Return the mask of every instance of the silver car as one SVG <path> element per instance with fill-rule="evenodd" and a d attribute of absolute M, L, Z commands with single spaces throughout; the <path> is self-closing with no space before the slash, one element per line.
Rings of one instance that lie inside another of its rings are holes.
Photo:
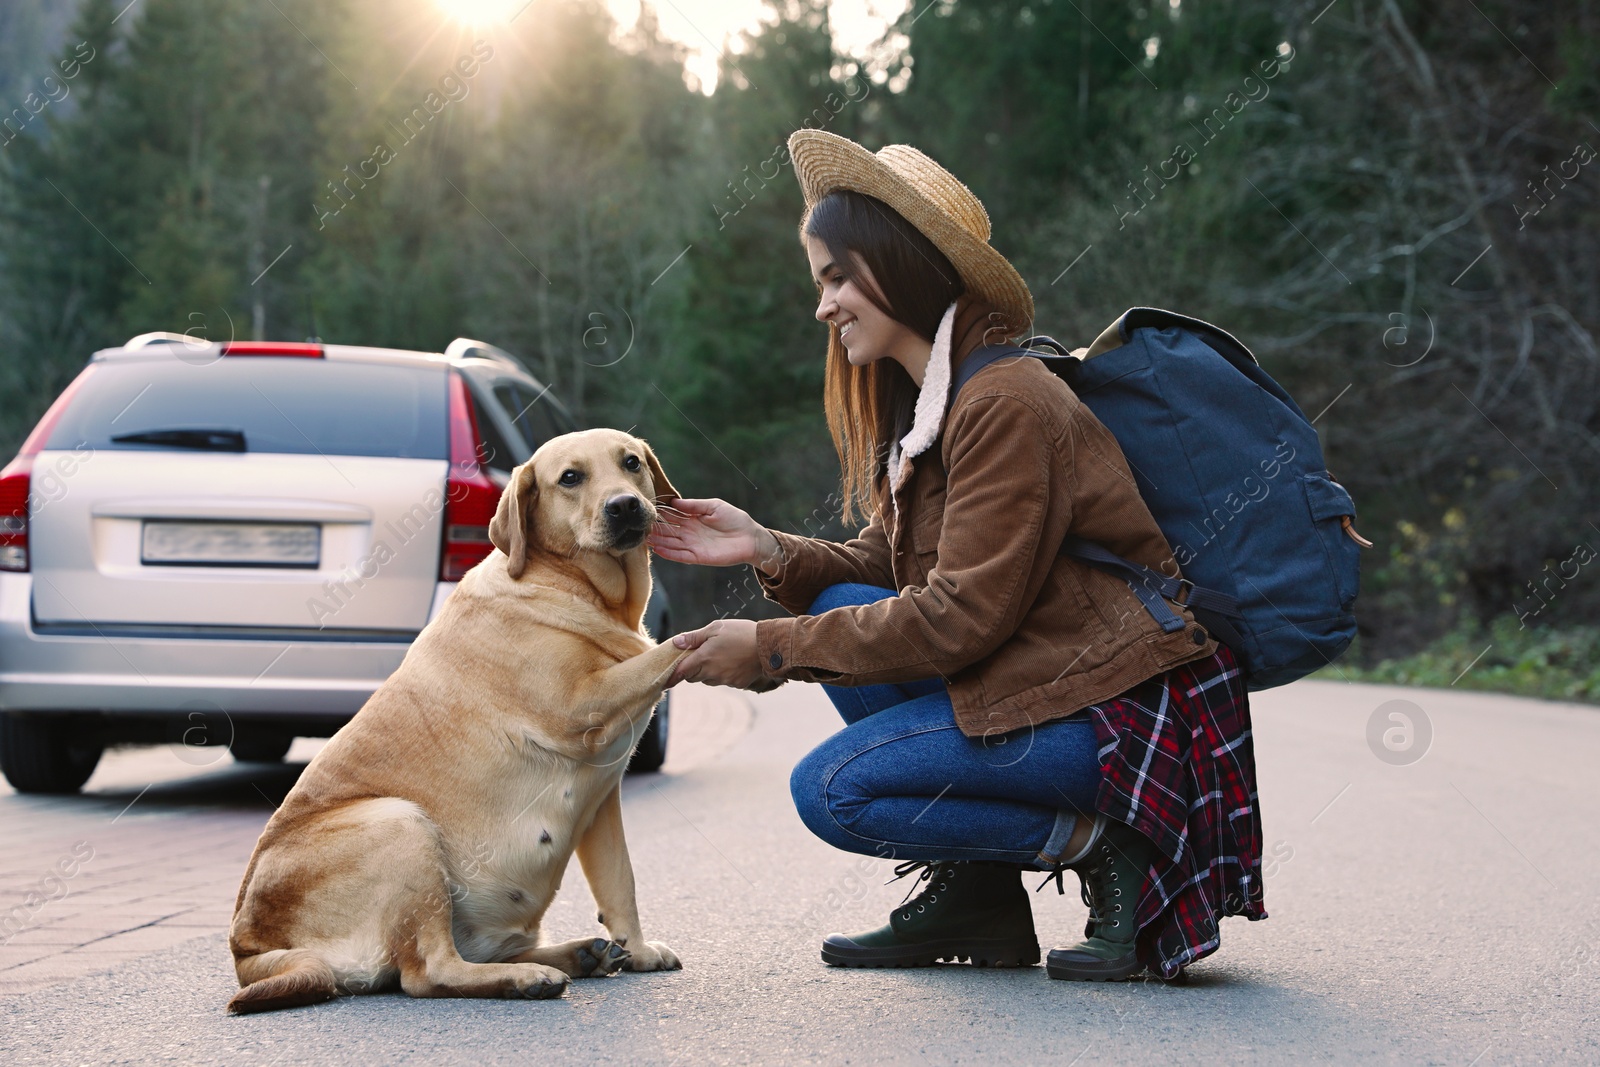
<path fill-rule="evenodd" d="M 87 780 L 108 744 L 171 743 L 184 752 L 226 744 L 237 761 L 281 761 L 296 736 L 331 736 L 395 668 L 465 572 L 491 552 L 487 528 L 510 470 L 550 437 L 577 428 L 561 404 L 516 359 L 489 344 L 460 338 L 441 353 L 307 343 L 204 343 L 176 334 L 147 334 L 96 354 L 52 406 L 0 477 L 0 768 L 19 792 L 74 792 Z M 634 770 L 659 769 L 668 739 L 666 697 L 634 753 Z M 645 624 L 658 640 L 668 632 L 668 601 L 657 583 Z"/>

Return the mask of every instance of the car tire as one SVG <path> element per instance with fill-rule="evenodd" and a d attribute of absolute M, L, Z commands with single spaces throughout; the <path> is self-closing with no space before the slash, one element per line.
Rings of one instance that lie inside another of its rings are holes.
<path fill-rule="evenodd" d="M 229 748 L 235 762 L 246 763 L 281 763 L 292 746 L 294 736 L 279 731 L 263 730 L 238 730 Z"/>
<path fill-rule="evenodd" d="M 99 744 L 86 744 L 74 738 L 71 719 L 58 716 L 33 716 L 8 712 L 0 714 L 0 769 L 11 786 L 20 793 L 71 794 L 78 792 L 94 771 L 102 755 L 104 746 Z"/>
<path fill-rule="evenodd" d="M 631 758 L 628 769 L 629 773 L 647 773 L 660 771 L 665 760 L 669 729 L 670 705 L 671 693 L 664 693 L 644 733 Z"/>

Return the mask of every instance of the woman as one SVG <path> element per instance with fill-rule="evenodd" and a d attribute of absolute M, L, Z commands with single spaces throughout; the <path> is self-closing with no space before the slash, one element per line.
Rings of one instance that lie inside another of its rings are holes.
<path fill-rule="evenodd" d="M 769 531 L 724 500 L 677 499 L 674 523 L 652 532 L 652 549 L 666 559 L 710 565 L 753 564 L 766 594 L 797 617 L 756 621 L 724 619 L 673 640 L 689 649 L 671 678 L 760 689 L 791 679 L 821 682 L 847 725 L 799 762 L 790 785 L 801 818 L 816 835 L 844 850 L 905 860 L 898 873 L 920 870 L 924 888 L 874 931 L 825 938 L 823 960 L 839 966 L 925 966 L 944 958 L 998 966 L 1034 965 L 1040 954 L 1021 871 L 1076 871 L 1090 912 L 1084 941 L 1049 953 L 1050 977 L 1085 980 L 1125 979 L 1148 966 L 1166 978 L 1217 947 L 1217 919 L 1232 913 L 1261 919 L 1260 840 L 1246 690 L 1232 655 L 1177 605 L 1185 626 L 1165 633 L 1124 582 L 1057 552 L 1068 533 L 1150 566 L 1172 565 L 1169 546 L 1140 497 L 1117 442 L 1062 381 L 1031 356 L 997 360 L 950 398 L 953 372 L 975 349 L 1022 335 L 1033 319 L 1033 300 L 1019 274 L 988 243 L 988 215 L 970 191 L 926 156 L 904 145 L 875 153 L 826 131 L 798 131 L 788 146 L 808 207 L 800 231 L 820 297 L 815 317 L 829 326 L 825 410 L 841 463 L 845 516 L 861 503 L 871 522 L 846 544 Z"/>

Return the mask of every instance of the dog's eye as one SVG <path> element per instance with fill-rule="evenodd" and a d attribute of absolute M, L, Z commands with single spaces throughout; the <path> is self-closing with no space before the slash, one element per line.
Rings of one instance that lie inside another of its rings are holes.
<path fill-rule="evenodd" d="M 634 455 L 627 455 L 623 461 L 623 466 L 630 471 L 638 471 L 641 466 L 639 458 Z"/>
<path fill-rule="evenodd" d="M 581 480 L 581 473 L 573 469 L 568 469 L 563 472 L 558 480 L 560 485 L 569 487 L 577 485 Z"/>

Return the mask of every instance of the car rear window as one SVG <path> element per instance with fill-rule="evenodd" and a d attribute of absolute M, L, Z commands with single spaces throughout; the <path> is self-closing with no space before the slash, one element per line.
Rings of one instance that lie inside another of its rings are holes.
<path fill-rule="evenodd" d="M 563 416 L 549 390 L 535 390 L 520 382 L 503 382 L 494 388 L 495 395 L 529 446 L 535 450 L 551 438 L 570 431 L 573 427 Z"/>
<path fill-rule="evenodd" d="M 87 444 L 96 449 L 151 449 L 171 446 L 112 440 L 133 435 L 185 430 L 236 431 L 243 434 L 245 451 L 254 452 L 435 459 L 448 459 L 447 380 L 445 366 L 404 366 L 308 358 L 232 356 L 199 365 L 176 357 L 100 363 L 85 377 L 45 447 L 59 450 Z"/>
<path fill-rule="evenodd" d="M 512 448 L 492 418 L 486 404 L 475 392 L 469 390 L 480 440 L 479 459 L 491 468 L 509 474 L 520 461 L 527 459 L 526 455 L 519 456 Z"/>

